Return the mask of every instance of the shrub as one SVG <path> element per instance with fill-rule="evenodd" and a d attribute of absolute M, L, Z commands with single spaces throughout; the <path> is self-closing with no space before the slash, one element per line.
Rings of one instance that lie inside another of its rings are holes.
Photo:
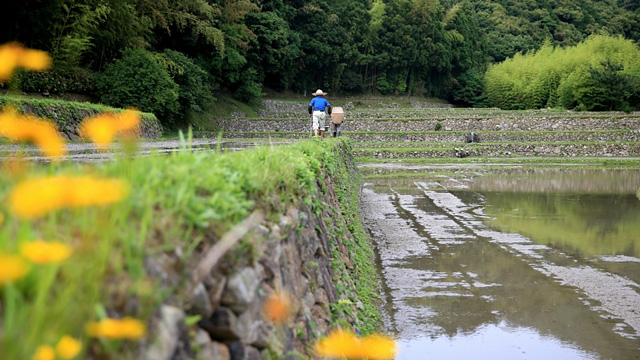
<path fill-rule="evenodd" d="M 121 59 L 107 66 L 104 72 L 100 74 L 97 80 L 98 93 L 103 103 L 118 107 L 134 107 L 144 111 L 153 113 L 160 118 L 162 122 L 168 125 L 175 125 L 177 121 L 180 107 L 179 100 L 179 87 L 173 80 L 164 66 L 149 52 L 142 49 L 126 49 Z"/>
<path fill-rule="evenodd" d="M 209 74 L 185 55 L 176 51 L 167 49 L 157 57 L 163 62 L 174 81 L 179 87 L 178 94 L 179 94 L 180 112 L 184 114 L 190 111 L 203 112 L 203 106 L 210 101 L 213 100 L 212 91 L 209 80 Z"/>
<path fill-rule="evenodd" d="M 458 83 L 453 87 L 453 91 L 452 93 L 454 101 L 461 103 L 468 106 L 473 106 L 480 101 L 483 90 L 484 73 L 473 68 L 458 77 Z"/>
<path fill-rule="evenodd" d="M 95 94 L 96 88 L 96 75 L 92 72 L 85 69 L 78 68 L 70 70 L 64 70 L 56 69 L 46 72 L 37 72 L 19 71 L 16 76 L 12 81 L 16 81 L 20 84 L 22 91 L 29 93 L 48 93 L 53 94 L 70 93 L 85 94 L 90 95 Z"/>
<path fill-rule="evenodd" d="M 393 90 L 393 86 L 387 79 L 386 73 L 382 73 L 381 75 L 377 77 L 377 82 L 376 87 L 379 92 L 384 95 L 392 94 Z"/>
<path fill-rule="evenodd" d="M 237 96 L 242 100 L 246 102 L 253 103 L 257 101 L 262 95 L 262 86 L 258 75 L 258 71 L 253 68 L 249 68 L 241 73 L 240 78 L 240 84 L 236 92 Z"/>

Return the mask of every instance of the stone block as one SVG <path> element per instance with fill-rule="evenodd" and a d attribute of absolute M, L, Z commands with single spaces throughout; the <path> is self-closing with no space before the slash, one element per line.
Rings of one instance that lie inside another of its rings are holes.
<path fill-rule="evenodd" d="M 203 347 L 201 351 L 198 353 L 197 360 L 231 360 L 231 356 L 228 347 L 224 344 L 216 342 L 211 342 Z"/>
<path fill-rule="evenodd" d="M 240 333 L 241 339 L 245 344 L 250 344 L 257 340 L 259 327 L 263 320 L 262 315 L 262 302 L 257 299 L 242 313 L 238 317 L 238 330 Z"/>
<path fill-rule="evenodd" d="M 236 340 L 240 339 L 240 332 L 238 326 L 238 320 L 236 315 L 231 309 L 224 307 L 219 307 L 210 318 L 199 321 L 198 324 L 201 328 L 208 332 L 212 339 L 225 340 Z"/>
<path fill-rule="evenodd" d="M 199 360 L 230 360 L 230 355 L 228 347 L 225 344 L 213 341 L 211 339 L 209 335 L 206 331 L 202 330 L 198 330 L 194 339 L 196 346 L 201 350 L 197 352 L 196 359 Z"/>
<path fill-rule="evenodd" d="M 185 315 L 183 311 L 175 307 L 163 305 L 160 310 L 160 321 L 155 334 L 154 339 L 144 355 L 144 359 L 151 360 L 171 360 L 176 350 L 180 336 L 180 328 L 184 321 Z"/>
<path fill-rule="evenodd" d="M 209 318 L 213 314 L 213 310 L 209 295 L 203 283 L 199 283 L 196 287 L 189 302 L 190 302 L 188 313 L 194 315 L 199 315 L 203 318 Z"/>
<path fill-rule="evenodd" d="M 261 273 L 252 267 L 246 267 L 228 277 L 227 283 L 221 297 L 221 303 L 231 309 L 238 314 L 246 310 L 249 305 L 256 298 L 257 290 L 262 279 Z"/>
<path fill-rule="evenodd" d="M 227 278 L 221 274 L 214 272 L 205 277 L 204 281 L 203 281 L 208 293 L 210 302 L 212 305 L 212 310 L 215 310 L 219 303 L 226 285 Z"/>

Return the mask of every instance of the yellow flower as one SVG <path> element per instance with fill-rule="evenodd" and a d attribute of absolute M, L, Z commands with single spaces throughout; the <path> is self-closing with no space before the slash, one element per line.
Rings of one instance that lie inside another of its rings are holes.
<path fill-rule="evenodd" d="M 117 179 L 102 179 L 89 176 L 68 176 L 61 175 L 27 180 L 17 185 L 8 196 L 10 210 L 21 218 L 32 218 L 41 216 L 51 211 L 67 207 L 76 208 L 85 207 L 93 205 L 105 205 L 114 203 L 123 199 L 128 194 L 128 188 L 124 181 Z"/>
<path fill-rule="evenodd" d="M 71 359 L 77 356 L 80 352 L 82 348 L 82 344 L 80 341 L 73 338 L 65 334 L 61 339 L 56 346 L 56 351 L 60 358 L 67 360 Z"/>
<path fill-rule="evenodd" d="M 143 337 L 146 333 L 146 326 L 141 321 L 128 317 L 121 319 L 110 319 L 112 318 L 105 319 L 99 322 L 94 322 L 88 323 L 86 329 L 88 334 L 93 337 L 101 337 L 111 339 L 137 339 Z"/>
<path fill-rule="evenodd" d="M 4 81 L 9 79 L 12 75 L 15 69 L 18 64 L 18 60 L 22 51 L 22 48 L 20 44 L 13 42 L 0 46 L 0 81 Z"/>
<path fill-rule="evenodd" d="M 47 345 L 42 345 L 37 348 L 32 360 L 54 360 L 55 358 L 55 352 L 53 348 L 51 346 Z"/>
<path fill-rule="evenodd" d="M 18 59 L 18 66 L 22 67 L 29 70 L 38 71 L 43 71 L 48 70 L 51 66 L 51 59 L 45 51 L 29 49 L 24 49 Z"/>
<path fill-rule="evenodd" d="M 380 335 L 371 335 L 362 339 L 362 350 L 361 357 L 372 360 L 386 360 L 395 358 L 397 351 L 397 347 L 395 342 L 391 337 Z"/>
<path fill-rule="evenodd" d="M 325 338 L 318 341 L 315 345 L 315 349 L 318 355 L 325 357 L 334 357 L 338 358 L 343 357 L 352 359 L 361 357 L 361 341 L 356 336 L 349 332 L 339 329 L 332 332 Z"/>
<path fill-rule="evenodd" d="M 290 317 L 292 309 L 292 302 L 290 297 L 288 294 L 276 292 L 270 296 L 265 302 L 263 308 L 263 313 L 266 319 L 275 323 L 283 323 Z"/>
<path fill-rule="evenodd" d="M 20 252 L 24 257 L 37 264 L 59 263 L 70 257 L 73 251 L 71 247 L 60 242 L 47 242 L 40 240 L 36 241 L 23 243 L 20 246 Z"/>
<path fill-rule="evenodd" d="M 318 355 L 325 357 L 356 359 L 383 360 L 390 360 L 394 358 L 397 350 L 394 340 L 389 337 L 381 335 L 371 335 L 361 339 L 349 332 L 339 329 L 332 332 L 325 338 L 318 341 L 315 345 L 315 350 Z"/>
<path fill-rule="evenodd" d="M 17 256 L 0 253 L 0 286 L 10 283 L 19 279 L 23 277 L 28 273 L 29 267 L 27 263 L 24 260 Z"/>
<path fill-rule="evenodd" d="M 44 155 L 53 159 L 57 159 L 66 154 L 65 143 L 63 138 L 59 133 L 55 124 L 47 120 L 40 119 L 34 116 L 19 114 L 17 110 L 11 106 L 7 106 L 0 114 L 0 135 L 14 141 L 25 141 L 32 142 L 38 146 Z"/>
<path fill-rule="evenodd" d="M 121 113 L 104 113 L 85 119 L 78 129 L 82 137 L 91 139 L 99 149 L 106 149 L 117 135 L 133 131 L 137 128 L 140 122 L 140 113 L 132 109 L 128 109 Z"/>
<path fill-rule="evenodd" d="M 0 81 L 5 81 L 10 78 L 17 67 L 22 67 L 29 70 L 42 71 L 49 69 L 51 65 L 51 59 L 47 53 L 43 51 L 24 48 L 22 45 L 16 42 L 11 42 L 0 46 Z"/>

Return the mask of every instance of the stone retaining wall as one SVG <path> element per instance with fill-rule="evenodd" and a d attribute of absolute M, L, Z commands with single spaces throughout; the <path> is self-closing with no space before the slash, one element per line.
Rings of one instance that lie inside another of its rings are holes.
<path fill-rule="evenodd" d="M 497 144 L 488 146 L 468 144 L 466 145 L 461 144 L 457 149 L 463 149 L 468 152 L 468 156 L 487 157 L 522 156 L 527 157 L 539 156 L 558 157 L 635 157 L 640 156 L 640 144 L 630 144 L 590 144 L 586 145 L 580 144 Z M 354 149 L 354 155 L 359 157 L 370 156 L 383 159 L 390 158 L 418 158 L 441 157 L 451 157 L 455 156 L 455 149 L 453 146 L 450 150 L 438 149 L 430 150 L 400 151 L 390 151 L 382 149 Z"/>
<path fill-rule="evenodd" d="M 564 132 L 560 131 L 554 132 L 484 132 L 476 133 L 477 138 L 483 143 L 488 142 L 583 142 L 600 141 L 604 142 L 621 141 L 640 141 L 640 131 L 631 130 L 627 131 L 597 132 Z M 467 136 L 471 132 L 449 131 L 414 133 L 403 133 L 399 134 L 389 133 L 385 134 L 371 133 L 359 133 L 344 131 L 343 135 L 348 137 L 356 142 L 375 142 L 384 143 L 395 142 L 418 143 L 436 142 L 453 143 L 465 143 Z M 227 132 L 222 135 L 226 138 L 269 138 L 305 139 L 310 137 L 309 132 L 301 133 L 261 133 L 239 132 Z"/>
<path fill-rule="evenodd" d="M 633 130 L 640 129 L 640 117 L 630 116 L 621 118 L 611 117 L 549 118 L 524 117 L 520 118 L 505 118 L 501 117 L 476 119 L 415 120 L 346 120 L 344 131 L 381 132 L 428 131 L 434 131 L 438 122 L 443 131 L 515 131 L 572 130 L 586 131 L 591 130 Z M 302 132 L 309 131 L 311 125 L 309 117 L 301 116 L 299 119 L 271 120 L 219 119 L 213 121 L 213 125 L 225 132 Z"/>
<path fill-rule="evenodd" d="M 326 204 L 321 212 L 308 206 L 292 207 L 280 214 L 271 214 L 258 227 L 245 237 L 251 239 L 251 244 L 257 244 L 255 261 L 235 258 L 232 253 L 197 285 L 186 306 L 170 305 L 171 300 L 160 309 L 154 321 L 154 334 L 140 357 L 149 360 L 209 359 L 229 360 L 314 359 L 312 348 L 315 340 L 326 335 L 334 320 L 331 305 L 341 301 L 341 307 L 346 310 L 340 319 L 342 324 L 349 324 L 355 332 L 361 325 L 357 317 L 358 302 L 353 281 L 347 276 L 337 276 L 332 261 L 337 260 L 350 274 L 355 272 L 355 264 L 345 242 L 354 241 L 340 214 L 340 207 L 331 181 L 325 178 L 326 188 L 319 201 Z M 293 300 L 293 312 L 291 320 L 282 325 L 273 324 L 263 317 L 263 306 L 268 296 L 277 290 L 289 292 Z M 173 275 L 179 266 L 179 255 L 169 253 L 147 261 L 148 273 L 174 286 L 179 279 Z M 183 320 L 190 315 L 200 317 L 197 328 L 187 329 Z M 349 161 L 348 168 L 355 174 L 356 168 L 349 151 L 340 151 Z M 337 234 L 336 229 L 345 229 Z"/>

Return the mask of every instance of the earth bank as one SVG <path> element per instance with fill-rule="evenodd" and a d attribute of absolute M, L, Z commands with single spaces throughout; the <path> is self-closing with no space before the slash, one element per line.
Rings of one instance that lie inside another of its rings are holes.
<path fill-rule="evenodd" d="M 349 142 L 337 141 L 323 145 L 336 160 L 324 162 L 328 167 L 322 170 L 322 177 L 317 179 L 317 195 L 278 213 L 270 213 L 252 228 L 244 238 L 256 245 L 252 261 L 229 254 L 195 286 L 194 291 L 181 306 L 179 299 L 170 299 L 164 303 L 154 317 L 153 336 L 141 351 L 146 359 L 282 359 L 315 358 L 312 347 L 314 341 L 325 335 L 333 327 L 339 325 L 357 332 L 367 333 L 380 328 L 381 322 L 377 307 L 377 281 L 369 239 L 362 225 L 358 212 L 360 177 L 352 157 Z M 174 250 L 146 260 L 147 271 L 168 286 L 179 286 L 181 274 L 174 269 L 182 267 L 193 268 L 188 264 L 182 264 Z M 275 325 L 264 318 L 262 310 L 266 299 L 275 291 L 287 291 L 293 299 L 292 321 L 283 325 Z M 185 326 L 185 319 L 198 319 L 197 327 Z M 198 255 L 188 262 L 198 262 Z M 208 250 L 204 247 L 198 253 L 203 254 Z"/>

